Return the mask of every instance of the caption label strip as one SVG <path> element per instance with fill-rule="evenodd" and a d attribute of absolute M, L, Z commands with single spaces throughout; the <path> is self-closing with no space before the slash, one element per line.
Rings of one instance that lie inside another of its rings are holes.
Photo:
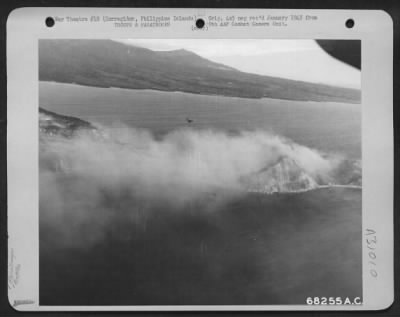
<path fill-rule="evenodd" d="M 54 16 L 55 23 L 69 23 L 73 24 L 96 23 L 107 23 L 116 28 L 165 28 L 170 27 L 175 24 L 193 22 L 192 30 L 201 30 L 205 31 L 209 28 L 240 27 L 286 27 L 293 23 L 314 22 L 318 20 L 317 15 L 305 15 L 301 14 L 293 15 L 273 15 L 269 14 L 265 15 L 232 15 L 228 16 L 222 15 L 198 16 L 190 15 L 185 16 L 177 15 L 172 16 L 156 15 L 146 15 L 134 16 L 128 15 L 120 16 L 100 15 L 86 16 Z M 202 28 L 197 28 L 194 23 L 199 17 L 205 21 L 205 26 Z"/>

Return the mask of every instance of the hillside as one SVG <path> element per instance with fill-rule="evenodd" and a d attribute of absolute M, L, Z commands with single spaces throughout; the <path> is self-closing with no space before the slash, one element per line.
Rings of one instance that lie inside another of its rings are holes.
<path fill-rule="evenodd" d="M 74 117 L 61 115 L 47 110 L 39 107 L 39 128 L 42 133 L 49 135 L 61 135 L 67 137 L 71 137 L 76 132 L 82 129 L 87 130 L 95 130 L 95 127 L 90 123 L 81 119 Z"/>
<path fill-rule="evenodd" d="M 249 98 L 270 98 L 309 101 L 326 101 L 356 103 L 360 102 L 361 94 L 358 90 L 315 84 L 273 77 L 263 76 L 241 72 L 230 67 L 210 61 L 186 50 L 164 51 L 154 51 L 144 48 L 132 46 L 108 40 L 66 40 L 40 40 L 39 49 L 39 79 L 43 81 L 52 81 L 100 87 L 114 87 L 134 89 L 152 89 L 166 91 L 179 91 L 200 94 L 218 95 Z"/>

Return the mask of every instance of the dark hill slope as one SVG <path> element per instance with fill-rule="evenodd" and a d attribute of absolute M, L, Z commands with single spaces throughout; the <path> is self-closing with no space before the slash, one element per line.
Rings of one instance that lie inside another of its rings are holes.
<path fill-rule="evenodd" d="M 238 97 L 253 98 L 260 98 L 264 97 L 295 100 L 330 101 L 356 103 L 360 102 L 360 90 L 342 88 L 245 73 L 224 65 L 212 62 L 193 53 L 185 50 L 165 51 L 154 51 L 108 40 L 66 40 L 40 40 L 39 51 L 39 79 L 43 81 L 52 81 L 102 87 L 114 87 L 136 89 L 153 89 L 167 91 L 178 91 L 201 94 L 211 94 Z"/>

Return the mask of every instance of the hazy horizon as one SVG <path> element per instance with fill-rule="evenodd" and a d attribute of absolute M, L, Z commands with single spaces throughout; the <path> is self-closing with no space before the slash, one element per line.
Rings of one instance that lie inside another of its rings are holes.
<path fill-rule="evenodd" d="M 256 74 L 335 86 L 361 89 L 361 71 L 330 56 L 313 40 L 253 39 L 118 39 L 117 41 L 129 45 L 142 47 L 155 51 L 169 51 L 183 49 L 190 51 L 206 59 L 229 66 L 241 71 Z"/>

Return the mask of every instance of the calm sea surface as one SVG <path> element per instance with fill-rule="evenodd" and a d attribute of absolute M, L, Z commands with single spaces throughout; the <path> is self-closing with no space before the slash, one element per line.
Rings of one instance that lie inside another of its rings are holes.
<path fill-rule="evenodd" d="M 96 211 L 95 216 L 87 215 L 87 209 L 77 210 L 76 187 L 84 190 L 94 186 L 70 177 L 67 173 L 56 173 L 54 186 L 40 187 L 40 305 L 222 305 L 305 304 L 308 296 L 353 298 L 362 295 L 362 229 L 361 212 L 362 190 L 347 188 L 325 188 L 297 194 L 267 195 L 250 193 L 227 202 L 213 212 L 203 212 L 201 203 L 191 204 L 180 212 L 163 204 L 154 204 L 146 214 L 145 221 L 136 223 L 129 220 L 135 209 L 129 190 L 102 191 L 95 195 L 84 195 L 83 206 Z M 247 99 L 145 90 L 106 89 L 54 83 L 40 83 L 40 106 L 48 110 L 117 128 L 122 124 L 138 128 L 148 129 L 159 136 L 175 129 L 188 126 L 187 117 L 194 121 L 189 125 L 199 129 L 216 129 L 233 133 L 244 130 L 264 130 L 287 137 L 300 144 L 331 153 L 339 153 L 356 160 L 361 157 L 361 105 L 333 103 L 299 102 L 269 99 Z M 93 244 L 85 244 L 101 221 L 98 212 L 110 211 L 110 223 L 101 227 L 101 239 Z M 73 237 L 86 237 L 72 248 L 60 235 L 65 231 Z M 57 197 L 66 197 L 67 205 L 57 203 Z"/>
<path fill-rule="evenodd" d="M 361 159 L 361 104 L 306 102 L 271 99 L 250 99 L 200 95 L 177 92 L 165 92 L 150 90 L 132 90 L 113 88 L 98 88 L 58 83 L 40 82 L 40 106 L 52 111 L 62 114 L 76 116 L 92 122 L 96 122 L 116 127 L 121 123 L 132 127 L 149 129 L 155 134 L 162 134 L 178 128 L 188 126 L 187 117 L 193 121 L 190 125 L 195 128 L 205 129 L 209 128 L 234 132 L 245 130 L 263 130 L 287 137 L 300 144 L 315 148 L 325 152 L 343 154 L 350 158 Z"/>

